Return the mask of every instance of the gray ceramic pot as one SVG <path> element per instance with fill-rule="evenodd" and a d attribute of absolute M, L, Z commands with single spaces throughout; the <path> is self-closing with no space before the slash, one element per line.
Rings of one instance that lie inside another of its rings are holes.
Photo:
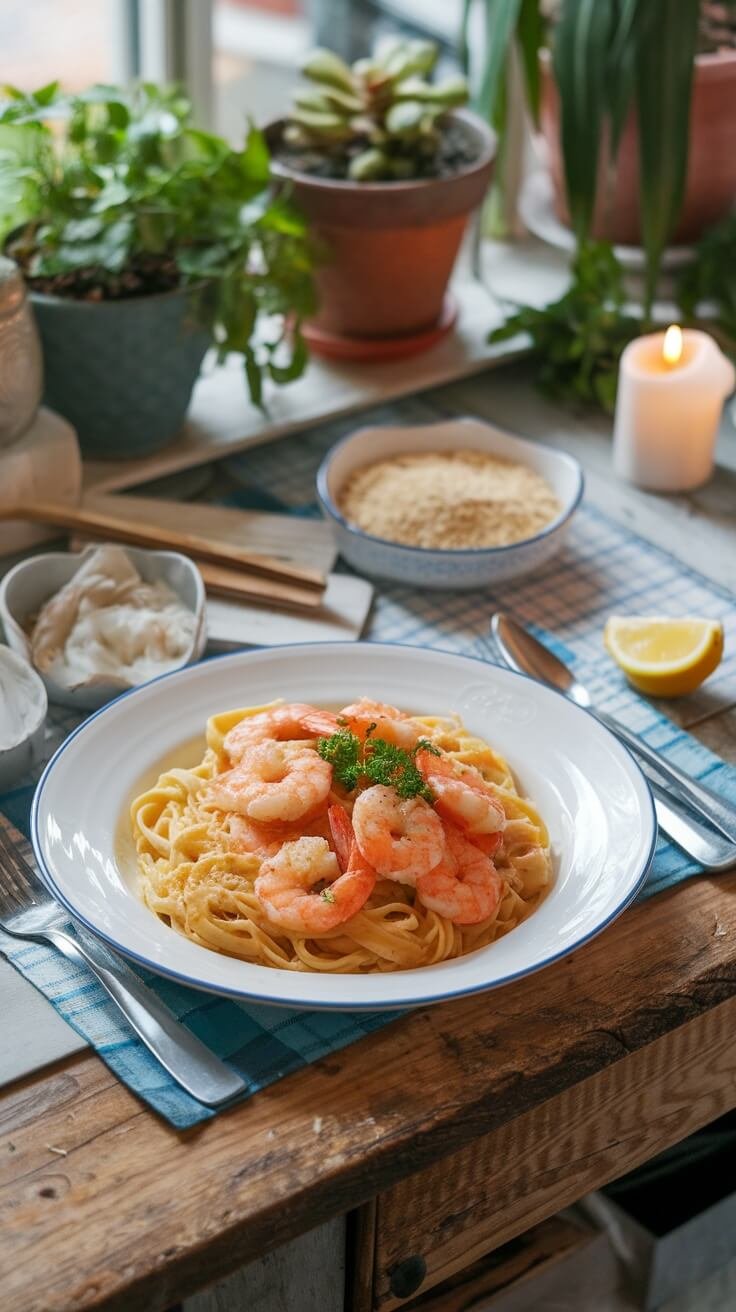
<path fill-rule="evenodd" d="M 191 292 L 182 290 L 118 301 L 90 302 L 36 294 L 30 296 L 42 340 L 45 379 L 44 402 L 75 425 L 84 455 L 106 459 L 134 458 L 162 448 L 173 438 L 183 421 L 210 336 L 192 321 Z"/>

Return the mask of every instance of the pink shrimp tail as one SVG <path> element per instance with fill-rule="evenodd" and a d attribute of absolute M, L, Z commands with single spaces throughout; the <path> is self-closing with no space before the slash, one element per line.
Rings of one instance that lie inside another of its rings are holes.
<path fill-rule="evenodd" d="M 328 817 L 334 848 L 340 868 L 343 873 L 348 869 L 352 850 L 355 841 L 355 837 L 351 820 L 344 808 L 337 803 L 328 808 Z"/>
<path fill-rule="evenodd" d="M 341 805 L 335 804 L 328 809 L 328 818 L 336 856 L 342 872 L 361 873 L 375 877 L 376 873 L 362 855 L 358 846 L 351 819 Z"/>
<path fill-rule="evenodd" d="M 330 712 L 315 709 L 306 713 L 301 716 L 301 724 L 308 733 L 318 737 L 329 737 L 335 734 L 339 728 L 338 717 Z"/>

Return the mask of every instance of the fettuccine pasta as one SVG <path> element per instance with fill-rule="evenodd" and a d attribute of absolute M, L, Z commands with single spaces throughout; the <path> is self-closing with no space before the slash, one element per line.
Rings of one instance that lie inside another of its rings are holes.
<path fill-rule="evenodd" d="M 552 880 L 548 831 L 534 803 L 519 794 L 508 764 L 488 743 L 470 733 L 457 716 L 411 716 L 388 707 L 372 719 L 299 707 L 301 728 L 289 730 L 288 708 L 276 705 L 219 712 L 207 722 L 205 756 L 192 768 L 170 768 L 132 803 L 131 819 L 137 851 L 141 895 L 150 909 L 175 930 L 203 946 L 259 965 L 288 970 L 355 973 L 415 968 L 437 963 L 487 946 L 516 927 L 535 910 Z M 403 798 L 399 788 L 362 776 L 352 788 L 341 782 L 338 754 L 328 746 L 354 730 L 347 746 L 359 740 L 367 761 L 379 736 L 404 745 L 383 749 L 420 771 L 421 793 Z M 335 739 L 307 728 L 316 724 L 335 730 Z M 320 872 L 304 873 L 304 862 L 321 861 Z"/>

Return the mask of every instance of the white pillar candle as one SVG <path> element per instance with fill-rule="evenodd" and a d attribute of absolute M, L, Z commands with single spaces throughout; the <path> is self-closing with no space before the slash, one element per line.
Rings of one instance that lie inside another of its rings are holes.
<path fill-rule="evenodd" d="M 713 470 L 713 455 L 724 399 L 733 390 L 736 379 L 734 368 L 712 337 L 701 331 L 686 329 L 681 332 L 674 324 L 669 330 L 640 337 L 628 344 L 621 357 L 614 426 L 614 468 L 619 475 L 645 488 L 661 491 L 681 491 L 698 487 L 708 480 Z"/>

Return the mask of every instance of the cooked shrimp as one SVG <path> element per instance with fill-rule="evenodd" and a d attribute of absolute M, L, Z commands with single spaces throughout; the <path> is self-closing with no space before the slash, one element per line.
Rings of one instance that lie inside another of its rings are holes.
<path fill-rule="evenodd" d="M 296 821 L 315 813 L 328 799 L 332 781 L 332 768 L 313 748 L 267 740 L 250 749 L 237 765 L 214 779 L 208 791 L 208 800 L 221 810 L 239 812 L 251 820 L 265 824 Z"/>
<path fill-rule="evenodd" d="M 250 820 L 247 816 L 232 812 L 229 821 L 230 846 L 235 852 L 255 855 L 262 858 L 275 855 L 288 837 L 292 837 L 291 833 L 285 836 L 283 827 L 259 824 Z"/>
<path fill-rule="evenodd" d="M 223 745 L 225 751 L 233 762 L 238 762 L 250 748 L 268 739 L 279 741 L 329 736 L 335 733 L 338 727 L 335 714 L 320 710 L 308 704 L 291 703 L 273 707 L 244 718 L 226 734 Z"/>
<path fill-rule="evenodd" d="M 307 820 L 303 819 L 294 824 L 265 824 L 256 822 L 239 813 L 229 813 L 228 824 L 231 849 L 238 853 L 251 854 L 263 859 L 268 856 L 273 856 L 286 841 L 290 841 L 302 836 L 314 836 L 325 837 L 330 833 L 326 815 L 320 813 L 313 819 Z"/>
<path fill-rule="evenodd" d="M 417 767 L 434 795 L 436 811 L 446 820 L 457 825 L 471 835 L 496 833 L 504 829 L 506 821 L 503 805 L 495 796 L 481 774 L 475 767 L 457 762 L 445 755 L 437 756 L 423 750 L 416 754 Z"/>
<path fill-rule="evenodd" d="M 474 845 L 480 849 L 483 853 L 492 859 L 496 855 L 504 840 L 504 831 L 499 830 L 493 833 L 474 833 L 469 836 Z"/>
<path fill-rule="evenodd" d="M 328 821 L 333 843 L 340 868 L 344 872 L 349 870 L 370 869 L 375 881 L 376 873 L 368 864 L 360 851 L 356 838 L 352 820 L 343 807 L 337 803 L 328 809 Z"/>
<path fill-rule="evenodd" d="M 432 869 L 442 857 L 444 842 L 442 823 L 430 805 L 420 797 L 401 799 L 393 788 L 374 784 L 359 795 L 354 806 L 352 820 L 358 846 L 363 857 L 379 874 L 402 883 L 413 885 L 418 877 Z"/>
<path fill-rule="evenodd" d="M 291 842 L 285 843 L 277 854 L 264 862 L 254 884 L 255 892 L 269 920 L 284 929 L 311 937 L 326 933 L 348 920 L 360 910 L 372 891 L 375 883 L 375 873 L 362 860 L 356 868 L 350 867 L 341 875 L 336 855 L 323 838 L 303 837 Z M 313 891 L 315 884 L 325 884 L 321 891 Z"/>
<path fill-rule="evenodd" d="M 495 912 L 500 900 L 503 886 L 502 881 L 490 858 L 478 849 L 461 830 L 445 822 L 445 851 L 442 859 L 434 869 L 418 878 L 416 882 L 416 893 L 423 905 L 459 925 L 477 924 L 487 919 Z"/>
<path fill-rule="evenodd" d="M 340 868 L 344 873 L 347 869 L 356 848 L 359 855 L 353 826 L 349 816 L 342 806 L 335 804 L 328 809 L 329 825 L 335 851 Z"/>
<path fill-rule="evenodd" d="M 382 739 L 406 750 L 413 748 L 423 732 L 407 714 L 392 706 L 362 698 L 340 711 L 340 719 L 347 721 L 348 728 L 360 738 L 364 740 L 370 729 L 372 736 Z"/>

